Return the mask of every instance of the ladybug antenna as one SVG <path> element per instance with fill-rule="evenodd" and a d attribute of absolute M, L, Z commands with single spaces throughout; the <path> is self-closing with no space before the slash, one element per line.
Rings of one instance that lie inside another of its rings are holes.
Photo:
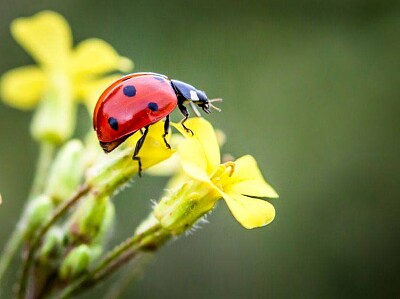
<path fill-rule="evenodd" d="M 215 98 L 217 99 L 212 99 L 208 101 L 209 105 L 209 107 L 214 109 L 215 110 L 219 112 L 221 112 L 221 109 L 217 107 L 212 104 L 214 102 L 221 102 L 224 100 L 221 98 Z"/>

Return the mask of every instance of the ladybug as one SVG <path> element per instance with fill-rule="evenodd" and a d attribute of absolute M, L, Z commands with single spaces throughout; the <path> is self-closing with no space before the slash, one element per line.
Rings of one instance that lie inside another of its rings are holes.
<path fill-rule="evenodd" d="M 142 134 L 136 145 L 132 159 L 138 161 L 139 171 L 139 175 L 141 175 L 142 166 L 140 157 L 138 155 L 147 135 L 149 126 L 165 118 L 163 139 L 167 148 L 171 148 L 166 139 L 169 129 L 170 121 L 169 116 L 177 106 L 184 117 L 180 122 L 184 129 L 193 135 L 193 132 L 184 125 L 189 116 L 189 112 L 184 104 L 189 103 L 198 115 L 195 105 L 199 106 L 205 113 L 210 113 L 210 107 L 219 111 L 221 110 L 211 104 L 222 99 L 209 100 L 204 92 L 186 83 L 176 80 L 171 80 L 167 76 L 155 73 L 133 73 L 123 77 L 111 84 L 102 94 L 98 100 L 94 110 L 93 119 L 93 126 L 101 146 L 106 153 L 110 152 L 116 148 L 129 137 L 139 130 Z"/>

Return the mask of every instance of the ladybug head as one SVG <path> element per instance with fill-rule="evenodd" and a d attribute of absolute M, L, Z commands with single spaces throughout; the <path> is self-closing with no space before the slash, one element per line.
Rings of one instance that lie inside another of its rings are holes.
<path fill-rule="evenodd" d="M 198 90 L 194 90 L 196 91 L 191 91 L 191 100 L 206 113 L 210 113 L 210 108 L 209 101 L 204 91 Z"/>
<path fill-rule="evenodd" d="M 184 101 L 188 101 L 195 104 L 202 109 L 205 113 L 210 113 L 210 107 L 218 111 L 222 111 L 220 109 L 212 105 L 212 102 L 219 102 L 223 99 L 217 99 L 209 100 L 206 95 L 204 91 L 199 90 L 192 86 L 186 83 L 176 80 L 171 80 L 174 89 L 178 97 L 178 101 L 180 99 Z"/>
<path fill-rule="evenodd" d="M 212 102 L 220 102 L 223 100 L 219 98 L 210 100 L 207 97 L 204 91 L 198 90 L 196 90 L 195 92 L 195 96 L 193 93 L 192 101 L 205 112 L 208 113 L 210 113 L 210 108 L 217 110 L 219 113 L 221 110 L 221 109 L 213 105 Z"/>

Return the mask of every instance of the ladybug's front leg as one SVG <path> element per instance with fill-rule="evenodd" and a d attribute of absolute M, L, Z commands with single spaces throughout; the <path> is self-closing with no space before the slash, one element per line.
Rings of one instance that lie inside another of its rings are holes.
<path fill-rule="evenodd" d="M 170 121 L 169 115 L 167 115 L 164 123 L 164 132 L 163 137 L 165 144 L 168 149 L 171 149 L 171 147 L 168 142 L 167 143 L 166 137 L 168 134 L 169 133 Z"/>
<path fill-rule="evenodd" d="M 141 178 L 142 174 L 141 176 L 142 169 L 141 158 L 137 156 L 144 142 L 147 135 L 149 126 L 146 126 L 143 134 L 136 144 L 134 152 L 132 159 L 138 161 L 138 173 Z"/>
<path fill-rule="evenodd" d="M 184 124 L 188 118 L 189 117 L 189 113 L 186 107 L 182 104 L 178 104 L 178 107 L 181 112 L 184 116 L 184 117 L 180 122 L 180 123 L 187 133 L 189 133 L 193 136 L 194 135 L 193 131 L 185 126 Z"/>

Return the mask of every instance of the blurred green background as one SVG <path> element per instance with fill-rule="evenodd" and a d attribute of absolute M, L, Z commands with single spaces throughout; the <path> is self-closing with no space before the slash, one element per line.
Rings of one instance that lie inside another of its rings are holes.
<path fill-rule="evenodd" d="M 9 23 L 16 17 L 29 16 L 43 9 L 52 9 L 64 15 L 71 25 L 76 42 L 91 37 L 99 37 L 111 43 L 119 53 L 134 59 L 136 71 L 154 71 L 188 82 L 206 91 L 210 97 L 223 97 L 222 111 L 206 117 L 217 127 L 225 131 L 229 139 L 222 151 L 238 156 L 249 153 L 255 156 L 266 178 L 278 191 L 280 198 L 272 201 L 278 211 L 275 221 L 265 228 L 247 231 L 236 222 L 222 201 L 210 218 L 210 223 L 189 237 L 183 237 L 163 248 L 146 268 L 145 272 L 128 290 L 124 298 L 346 298 L 400 297 L 400 248 L 399 231 L 400 197 L 399 180 L 400 162 L 399 121 L 400 95 L 400 8 L 398 1 L 317 1 L 313 0 L 261 1 L 108 1 L 79 0 L 59 1 L 1 0 L 0 5 L 0 74 L 11 68 L 32 63 L 31 59 L 9 34 Z M 11 109 L 0 102 L 0 188 L 4 202 L 0 210 L 0 247 L 4 245 L 19 216 L 24 199 L 29 190 L 38 150 L 28 131 L 31 114 Z M 115 198 L 118 216 L 113 242 L 118 242 L 131 233 L 140 221 L 150 210 L 150 199 L 158 199 L 165 182 L 164 178 L 143 177 Z M 80 123 L 85 129 L 91 122 L 82 109 Z M 89 295 L 93 297 L 103 293 L 97 290 Z"/>

